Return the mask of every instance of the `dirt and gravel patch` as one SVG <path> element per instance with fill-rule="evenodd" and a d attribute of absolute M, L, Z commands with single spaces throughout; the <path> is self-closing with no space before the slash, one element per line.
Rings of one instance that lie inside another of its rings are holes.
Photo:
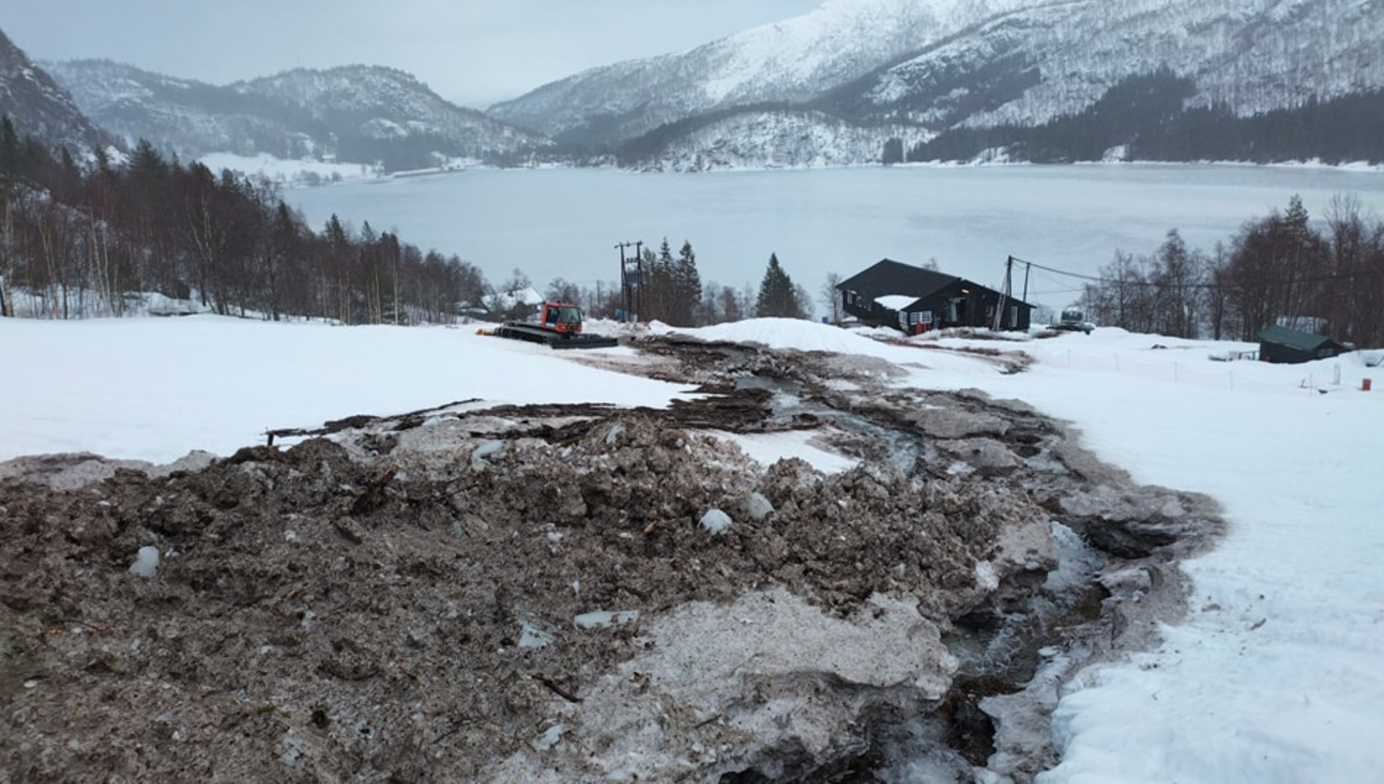
<path fill-rule="evenodd" d="M 473 400 L 400 416 L 354 418 L 324 436 L 156 470 L 84 456 L 33 458 L 0 467 L 0 770 L 14 780 L 437 781 L 480 780 L 874 780 L 890 731 L 921 715 L 951 727 L 934 750 L 959 776 L 1001 749 L 1006 774 L 1023 781 L 1052 758 L 1040 739 L 1004 737 L 983 709 L 986 697 L 1018 693 L 1038 669 L 1038 648 L 1074 641 L 1099 654 L 1127 641 L 1147 642 L 1156 619 L 1175 616 L 1181 596 L 1175 559 L 1212 539 L 1221 525 L 1207 499 L 1134 484 L 1080 450 L 1060 427 L 1018 402 L 993 401 L 979 393 L 938 394 L 889 388 L 890 366 L 860 359 L 650 339 L 642 344 L 654 374 L 702 386 L 703 397 L 662 410 L 618 410 L 602 406 L 487 407 Z M 795 429 L 863 462 L 845 473 L 825 474 L 795 458 L 764 468 L 712 431 L 748 434 Z M 1075 592 L 1050 586 L 1059 565 L 1053 522 L 1066 523 L 1099 550 Z M 150 550 L 158 552 L 151 577 L 130 571 Z"/>

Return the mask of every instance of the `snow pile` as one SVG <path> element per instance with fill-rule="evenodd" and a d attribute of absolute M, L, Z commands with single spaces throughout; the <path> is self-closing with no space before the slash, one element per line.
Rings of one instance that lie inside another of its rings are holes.
<path fill-rule="evenodd" d="M 889 357 L 899 355 L 890 353 L 887 347 L 881 346 L 867 337 L 826 324 L 798 319 L 774 318 L 760 318 L 693 329 L 669 328 L 674 332 L 695 337 L 702 340 L 758 344 L 777 349 L 792 349 L 802 351 L 820 351 L 845 354 Z"/>
<path fill-rule="evenodd" d="M 700 519 L 699 524 L 703 529 L 713 535 L 717 535 L 722 534 L 729 530 L 732 524 L 731 517 L 721 510 L 713 508 L 707 511 Z"/>
<path fill-rule="evenodd" d="M 129 571 L 139 577 L 148 578 L 154 577 L 160 562 L 160 553 L 157 547 L 151 546 L 141 546 L 139 550 L 135 561 L 131 564 Z"/>

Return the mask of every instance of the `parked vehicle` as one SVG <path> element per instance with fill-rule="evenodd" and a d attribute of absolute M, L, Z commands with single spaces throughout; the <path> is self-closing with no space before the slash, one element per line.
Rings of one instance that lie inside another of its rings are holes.
<path fill-rule="evenodd" d="M 582 313 L 579 307 L 570 303 L 546 302 L 542 305 L 537 323 L 509 321 L 491 330 L 483 330 L 484 334 L 546 344 L 554 349 L 599 348 L 613 347 L 619 344 L 616 338 L 582 334 Z"/>
<path fill-rule="evenodd" d="M 1095 325 L 1087 321 L 1083 311 L 1077 307 L 1068 307 L 1063 310 L 1057 323 L 1050 325 L 1051 329 L 1062 331 L 1079 331 L 1089 335 Z"/>

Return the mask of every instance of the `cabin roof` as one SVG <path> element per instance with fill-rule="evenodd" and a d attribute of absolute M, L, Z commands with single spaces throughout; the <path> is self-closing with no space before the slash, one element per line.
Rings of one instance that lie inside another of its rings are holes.
<path fill-rule="evenodd" d="M 1313 352 L 1325 345 L 1334 342 L 1328 337 L 1291 329 L 1276 325 L 1270 325 L 1255 335 L 1260 342 L 1283 346 L 1307 352 Z"/>
<path fill-rule="evenodd" d="M 955 276 L 906 264 L 886 258 L 838 284 L 839 289 L 855 291 L 872 300 L 887 296 L 909 296 L 915 300 L 926 297 L 961 279 Z"/>

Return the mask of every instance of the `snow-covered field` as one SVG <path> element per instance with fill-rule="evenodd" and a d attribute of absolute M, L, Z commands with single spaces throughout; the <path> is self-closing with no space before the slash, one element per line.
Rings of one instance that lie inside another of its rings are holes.
<path fill-rule="evenodd" d="M 1375 782 L 1384 765 L 1384 523 L 1384 369 L 1376 352 L 1292 367 L 1212 360 L 1253 346 L 1184 341 L 1107 329 L 1019 343 L 950 339 L 921 346 L 883 343 L 863 335 L 803 321 L 757 320 L 691 331 L 706 338 L 875 356 L 905 369 L 897 383 L 938 389 L 980 388 L 996 396 L 1022 398 L 1049 414 L 1076 423 L 1089 448 L 1143 482 L 1207 493 L 1222 503 L 1232 530 L 1218 548 L 1185 565 L 1194 580 L 1190 614 L 1152 651 L 1082 673 L 1063 697 L 1054 724 L 1064 761 L 1041 782 Z M 393 414 L 477 398 L 494 403 L 583 402 L 662 406 L 690 389 L 582 364 L 582 357 L 607 355 L 611 365 L 640 361 L 631 348 L 569 353 L 476 335 L 473 328 L 331 327 L 195 317 L 66 322 L 0 319 L 0 460 L 27 454 L 87 450 L 113 457 L 168 462 L 196 448 L 223 454 L 263 441 L 266 428 L 310 427 L 353 414 Z M 1022 350 L 1035 360 L 1027 372 L 1005 375 L 987 358 L 938 347 Z M 744 441 L 745 450 L 760 460 L 815 450 L 798 438 Z M 818 465 L 830 464 L 829 456 L 803 454 Z"/>
<path fill-rule="evenodd" d="M 266 153 L 250 156 L 222 152 L 204 155 L 199 160 L 213 172 L 229 169 L 253 177 L 263 177 L 283 186 L 295 187 L 320 185 L 340 182 L 378 179 L 382 176 L 376 167 L 359 163 L 334 163 L 308 159 L 300 160 L 281 159 Z"/>

